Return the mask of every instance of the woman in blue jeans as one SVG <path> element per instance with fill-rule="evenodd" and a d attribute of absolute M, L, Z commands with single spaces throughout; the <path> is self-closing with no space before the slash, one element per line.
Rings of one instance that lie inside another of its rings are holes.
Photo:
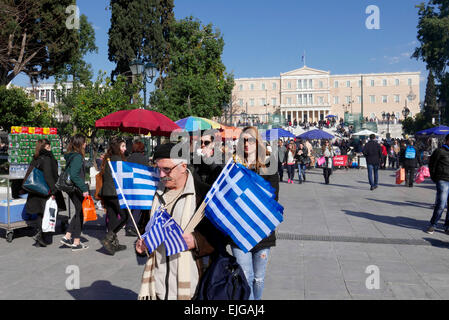
<path fill-rule="evenodd" d="M 298 165 L 299 184 L 302 184 L 303 180 L 305 183 L 306 179 L 306 166 L 310 161 L 308 155 L 308 151 L 306 147 L 301 143 L 300 143 L 295 157 Z"/>
<path fill-rule="evenodd" d="M 265 146 L 258 132 L 257 128 L 253 127 L 247 127 L 242 132 L 238 144 L 237 151 L 243 150 L 243 155 L 237 153 L 235 160 L 257 173 L 270 183 L 275 190 L 275 200 L 278 201 L 279 185 L 279 176 L 277 173 L 277 161 L 273 158 L 267 158 Z M 250 300 L 261 300 L 264 287 L 264 283 L 265 273 L 271 247 L 276 245 L 276 240 L 274 230 L 270 235 L 257 244 L 250 252 L 245 253 L 233 243 L 231 246 L 233 254 L 242 268 L 244 272 L 251 290 Z"/>

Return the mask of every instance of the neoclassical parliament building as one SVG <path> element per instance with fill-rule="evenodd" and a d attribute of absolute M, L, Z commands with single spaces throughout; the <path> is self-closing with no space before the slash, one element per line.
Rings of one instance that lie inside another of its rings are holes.
<path fill-rule="evenodd" d="M 286 121 L 313 122 L 323 119 L 328 115 L 343 117 L 345 112 L 359 114 L 363 103 L 363 116 L 372 119 L 382 120 L 382 113 L 394 114 L 396 119 L 403 119 L 402 111 L 407 107 L 410 112 L 409 116 L 413 116 L 420 111 L 420 72 L 357 74 L 331 75 L 330 71 L 323 71 L 304 66 L 298 69 L 284 73 L 277 77 L 255 78 L 236 78 L 232 96 L 232 101 L 234 121 L 244 121 L 243 117 L 248 117 L 253 120 L 257 118 L 260 122 L 266 122 L 269 115 L 276 112 L 281 114 L 281 118 Z"/>

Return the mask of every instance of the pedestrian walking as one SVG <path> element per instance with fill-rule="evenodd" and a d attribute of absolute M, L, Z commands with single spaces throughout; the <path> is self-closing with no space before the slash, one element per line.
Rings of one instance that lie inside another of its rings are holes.
<path fill-rule="evenodd" d="M 257 244 L 250 252 L 245 253 L 233 243 L 231 246 L 232 252 L 243 269 L 248 283 L 251 289 L 249 300 L 261 300 L 264 287 L 264 281 L 267 263 L 269 258 L 270 248 L 276 245 L 276 236 L 274 230 L 270 235 Z M 237 150 L 244 150 L 243 160 L 238 153 L 235 160 L 261 176 L 270 183 L 275 190 L 275 200 L 278 201 L 279 189 L 279 178 L 277 173 L 268 172 L 271 161 L 275 161 L 273 157 L 266 157 L 264 147 L 263 141 L 256 127 L 246 127 L 242 132 L 240 137 L 239 144 L 243 144 L 238 147 Z"/>
<path fill-rule="evenodd" d="M 447 204 L 449 193 L 449 133 L 445 138 L 445 144 L 435 150 L 430 157 L 429 168 L 431 179 L 436 185 L 437 192 L 434 209 L 430 224 L 426 230 L 427 234 L 433 234 L 436 226 Z M 445 233 L 449 235 L 449 213 L 447 213 L 444 225 Z"/>
<path fill-rule="evenodd" d="M 302 184 L 303 180 L 305 183 L 306 179 L 306 165 L 310 162 L 310 158 L 308 156 L 308 151 L 306 147 L 305 147 L 303 143 L 300 143 L 296 155 L 296 160 L 298 167 L 299 184 Z"/>
<path fill-rule="evenodd" d="M 85 166 L 84 162 L 86 143 L 86 139 L 82 134 L 77 134 L 72 137 L 67 148 L 68 153 L 64 155 L 67 166 L 65 170 L 68 171 L 71 180 L 76 187 L 74 191 L 67 194 L 75 207 L 75 213 L 69 225 L 65 235 L 60 242 L 64 245 L 72 248 L 72 251 L 78 251 L 88 249 L 88 246 L 80 241 L 80 237 L 83 226 L 83 216 L 82 203 L 85 197 L 89 196 L 89 190 L 88 186 L 85 182 Z"/>
<path fill-rule="evenodd" d="M 58 206 L 58 210 L 66 210 L 66 208 L 62 193 L 56 189 L 55 184 L 58 179 L 58 164 L 51 150 L 51 144 L 49 140 L 45 139 L 41 139 L 36 142 L 35 153 L 32 161 L 30 164 L 30 168 L 36 168 L 42 171 L 46 182 L 50 190 L 50 194 L 47 196 L 43 196 L 33 193 L 28 193 L 26 204 L 26 212 L 29 214 L 37 214 L 36 225 L 36 234 L 34 237 L 36 247 L 45 247 L 49 244 L 46 238 L 47 238 L 48 234 L 42 232 L 42 221 L 47 200 L 51 197 L 51 198 L 56 200 Z"/>
<path fill-rule="evenodd" d="M 413 184 L 415 176 L 415 171 L 418 165 L 421 165 L 421 160 L 419 154 L 414 146 L 413 140 L 409 140 L 406 148 L 402 150 L 399 158 L 400 164 L 405 170 L 405 185 L 409 187 L 413 187 Z"/>
<path fill-rule="evenodd" d="M 182 235 L 188 246 L 188 250 L 171 256 L 167 256 L 165 244 L 159 245 L 157 249 L 152 252 L 145 266 L 138 298 L 140 300 L 191 300 L 195 294 L 202 275 L 202 258 L 216 251 L 225 250 L 225 237 L 212 224 L 207 218 L 203 218 L 192 233 L 186 233 Z M 154 160 L 160 173 L 160 179 L 153 202 L 151 212 L 152 216 L 162 204 L 180 227 L 184 230 L 203 200 L 211 187 L 194 176 L 187 167 L 187 160 L 171 152 L 175 146 L 174 142 L 157 146 L 154 155 Z M 136 242 L 136 253 L 143 254 L 147 248 L 144 241 L 141 239 Z"/>
<path fill-rule="evenodd" d="M 330 144 L 329 140 L 325 140 L 323 145 L 322 148 L 322 153 L 325 158 L 325 162 L 323 166 L 323 175 L 325 180 L 325 184 L 329 184 L 330 182 L 330 177 L 332 174 L 332 168 L 333 162 L 334 152 L 331 145 Z"/>
<path fill-rule="evenodd" d="M 363 155 L 365 156 L 367 165 L 368 175 L 368 179 L 371 187 L 370 190 L 375 190 L 378 186 L 378 172 L 381 161 L 382 155 L 382 150 L 379 144 L 375 140 L 375 135 L 371 133 L 370 140 L 363 149 Z"/>
<path fill-rule="evenodd" d="M 285 157 L 287 149 L 284 144 L 284 142 L 280 139 L 279 138 L 278 145 L 278 172 L 281 183 L 283 181 L 284 167 L 285 162 Z"/>
<path fill-rule="evenodd" d="M 119 137 L 115 137 L 110 140 L 109 146 L 104 159 L 101 170 L 103 179 L 103 185 L 99 195 L 103 199 L 105 208 L 109 219 L 108 231 L 105 238 L 100 241 L 108 254 L 113 255 L 119 251 L 125 250 L 126 246 L 120 244 L 117 237 L 117 233 L 126 225 L 128 218 L 128 213 L 125 209 L 121 209 L 120 206 L 116 189 L 111 170 L 108 161 L 126 161 L 125 155 L 126 145 L 125 140 Z"/>
<path fill-rule="evenodd" d="M 295 160 L 296 152 L 296 145 L 293 140 L 287 145 L 287 150 L 285 154 L 285 159 L 287 167 L 288 177 L 288 183 L 289 183 L 293 184 L 295 171 L 296 165 L 296 158 Z"/>
<path fill-rule="evenodd" d="M 386 143 L 384 140 L 381 145 L 382 154 L 381 159 L 381 164 L 380 168 L 382 169 L 386 169 L 386 165 L 388 153 L 387 150 Z"/>

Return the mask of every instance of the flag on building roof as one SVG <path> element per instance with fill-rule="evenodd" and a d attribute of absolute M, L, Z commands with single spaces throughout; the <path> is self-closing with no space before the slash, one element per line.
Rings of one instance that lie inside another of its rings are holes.
<path fill-rule="evenodd" d="M 147 210 L 151 209 L 154 196 L 160 179 L 159 174 L 155 168 L 135 163 L 119 161 L 115 162 L 111 161 L 111 168 L 113 171 L 114 180 L 120 205 L 120 208 L 125 209 L 128 203 L 129 209 L 134 209 Z"/>
<path fill-rule="evenodd" d="M 231 161 L 230 160 L 216 181 L 206 197 L 206 206 L 205 215 L 215 226 L 225 234 L 230 236 L 236 245 L 245 252 L 249 251 L 262 240 L 272 233 L 275 229 L 283 220 L 283 208 L 273 197 L 274 189 L 266 189 L 260 186 L 267 187 L 263 182 L 259 186 L 260 178 L 254 179 L 253 172 L 248 169 Z"/>

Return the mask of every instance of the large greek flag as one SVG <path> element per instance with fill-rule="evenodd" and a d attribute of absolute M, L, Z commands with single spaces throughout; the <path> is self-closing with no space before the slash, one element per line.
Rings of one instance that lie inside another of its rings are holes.
<path fill-rule="evenodd" d="M 128 162 L 118 161 L 116 162 L 112 161 L 110 162 L 118 197 L 120 208 L 125 209 L 128 204 L 129 209 L 136 209 L 147 210 L 151 209 L 154 196 L 160 179 L 159 174 L 155 168 L 150 167 L 139 164 Z"/>
<path fill-rule="evenodd" d="M 182 236 L 183 232 L 181 228 L 168 213 L 165 208 L 160 207 L 153 215 L 146 227 L 145 233 L 142 237 L 150 253 L 157 249 L 163 242 L 166 249 L 166 255 L 170 256 L 186 250 L 188 249 L 187 245 Z"/>
<path fill-rule="evenodd" d="M 275 200 L 274 189 L 266 184 L 264 179 L 243 166 L 236 164 L 231 159 L 223 170 L 206 197 L 206 208 L 205 215 L 215 226 L 225 234 L 230 236 L 238 247 L 245 252 L 249 251 L 262 240 L 268 236 L 283 220 L 283 207 Z"/>

